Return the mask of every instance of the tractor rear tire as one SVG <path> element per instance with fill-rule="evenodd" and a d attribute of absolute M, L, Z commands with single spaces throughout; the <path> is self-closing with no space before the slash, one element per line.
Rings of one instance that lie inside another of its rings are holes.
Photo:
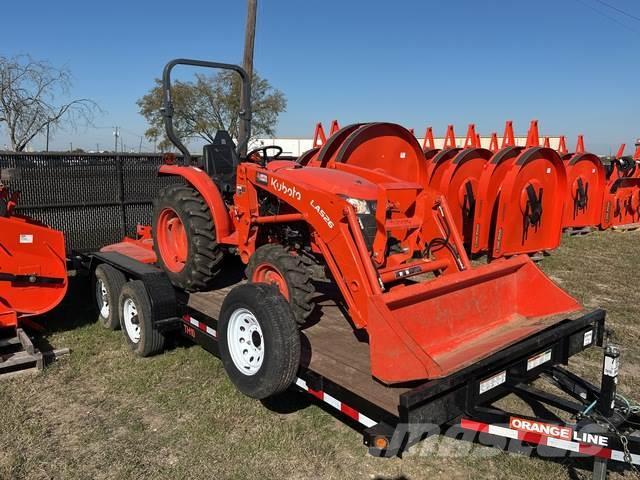
<path fill-rule="evenodd" d="M 98 314 L 98 320 L 101 325 L 110 330 L 116 330 L 120 328 L 120 320 L 118 312 L 118 301 L 121 291 L 127 280 L 124 274 L 110 265 L 106 264 L 100 264 L 95 269 L 93 285 L 96 299 L 96 303 Z"/>
<path fill-rule="evenodd" d="M 191 186 L 178 184 L 168 186 L 161 190 L 154 204 L 152 235 L 154 239 L 154 248 L 157 258 L 157 263 L 164 269 L 173 285 L 192 292 L 208 290 L 219 272 L 224 258 L 224 253 L 216 241 L 214 224 L 212 214 L 200 193 Z"/>
<path fill-rule="evenodd" d="M 125 283 L 119 296 L 118 309 L 123 334 L 130 349 L 139 357 L 147 357 L 162 352 L 165 345 L 165 336 L 154 327 L 152 306 L 144 283 L 138 279 Z"/>
<path fill-rule="evenodd" d="M 300 257 L 293 254 L 284 247 L 278 244 L 266 244 L 259 247 L 250 258 L 245 273 L 251 283 L 268 283 L 276 286 L 285 298 L 289 301 L 297 323 L 300 325 L 304 324 L 313 311 L 315 306 L 314 300 L 315 288 L 312 282 L 310 269 L 304 263 Z"/>
<path fill-rule="evenodd" d="M 295 381 L 299 366 L 301 349 L 300 336 L 290 305 L 275 287 L 270 285 L 249 283 L 234 287 L 223 300 L 218 328 L 220 354 L 223 365 L 230 379 L 239 391 L 252 398 L 263 399 L 282 393 L 290 387 Z"/>

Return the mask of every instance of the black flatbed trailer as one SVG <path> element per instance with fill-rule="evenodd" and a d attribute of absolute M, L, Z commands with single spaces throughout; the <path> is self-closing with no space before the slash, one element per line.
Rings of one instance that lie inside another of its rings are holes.
<path fill-rule="evenodd" d="M 623 416 L 618 409 L 608 411 L 605 403 L 618 403 L 616 392 L 619 352 L 613 347 L 605 351 L 602 386 L 595 386 L 564 368 L 571 357 L 589 348 L 605 343 L 605 311 L 598 309 L 569 316 L 555 325 L 444 378 L 402 385 L 386 385 L 371 377 L 368 341 L 353 329 L 343 308 L 334 296 L 327 294 L 318 299 L 317 315 L 301 331 L 302 356 L 294 387 L 313 396 L 357 424 L 370 454 L 385 457 L 400 455 L 410 447 L 428 436 L 446 431 L 458 438 L 506 448 L 508 442 L 551 448 L 555 456 L 589 456 L 594 458 L 594 478 L 605 478 L 608 460 L 622 462 L 632 469 L 640 463 L 640 434 L 628 426 L 640 423 L 638 415 L 630 410 Z M 217 320 L 224 298 L 231 289 L 243 281 L 241 270 L 224 275 L 218 288 L 212 291 L 192 294 L 173 288 L 162 270 L 115 252 L 101 252 L 89 256 L 90 269 L 101 263 L 107 263 L 124 273 L 129 279 L 143 280 L 150 300 L 156 328 L 164 332 L 177 331 L 218 357 Z M 577 421 L 570 423 L 564 422 L 550 410 L 548 417 L 509 412 L 494 405 L 509 394 L 567 413 Z M 561 395 L 534 387 L 531 383 L 543 376 L 560 391 Z"/>

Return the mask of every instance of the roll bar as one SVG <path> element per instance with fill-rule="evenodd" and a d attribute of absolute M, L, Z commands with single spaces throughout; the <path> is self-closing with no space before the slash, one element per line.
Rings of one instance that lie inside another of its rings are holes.
<path fill-rule="evenodd" d="M 234 71 L 240 76 L 242 83 L 242 91 L 241 106 L 239 114 L 240 120 L 244 125 L 244 133 L 243 138 L 238 138 L 238 143 L 237 150 L 238 158 L 244 158 L 246 155 L 248 142 L 251 135 L 251 82 L 246 71 L 238 65 L 189 59 L 174 59 L 167 63 L 163 71 L 162 81 L 163 95 L 163 106 L 161 110 L 164 120 L 166 133 L 171 142 L 175 145 L 182 154 L 184 164 L 189 164 L 191 159 L 189 151 L 176 134 L 173 125 L 173 118 L 174 110 L 171 93 L 171 73 L 174 67 L 178 65 L 183 65 L 217 69 Z"/>

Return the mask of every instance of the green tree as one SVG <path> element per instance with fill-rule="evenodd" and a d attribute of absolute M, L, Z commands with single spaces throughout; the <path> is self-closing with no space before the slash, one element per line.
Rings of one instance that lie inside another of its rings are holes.
<path fill-rule="evenodd" d="M 174 128 L 178 136 L 185 142 L 199 138 L 212 143 L 217 130 L 227 130 L 233 138 L 238 138 L 241 82 L 239 78 L 234 72 L 221 72 L 211 76 L 196 74 L 194 81 L 174 81 L 172 87 L 172 97 L 174 105 Z M 252 137 L 274 135 L 278 115 L 286 110 L 286 98 L 282 92 L 272 87 L 267 80 L 254 73 L 252 84 Z M 171 143 L 165 134 L 163 117 L 160 111 L 163 101 L 161 80 L 157 79 L 156 84 L 149 92 L 137 101 L 140 114 L 144 116 L 150 126 L 144 134 L 150 142 L 158 142 L 159 149 L 163 151 L 171 147 Z"/>

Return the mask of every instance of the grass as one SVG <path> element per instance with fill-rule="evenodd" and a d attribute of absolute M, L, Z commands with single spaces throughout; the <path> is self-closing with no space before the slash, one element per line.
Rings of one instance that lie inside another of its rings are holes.
<path fill-rule="evenodd" d="M 60 308 L 47 323 L 60 329 L 46 335 L 46 341 L 56 348 L 71 347 L 73 352 L 36 376 L 14 378 L 0 383 L 0 479 L 123 479 L 200 479 L 289 478 L 364 479 L 481 478 L 511 479 L 527 477 L 554 478 L 590 478 L 589 463 L 555 462 L 513 454 L 472 444 L 434 437 L 414 447 L 404 458 L 378 459 L 367 456 L 360 434 L 302 395 L 293 392 L 266 405 L 239 395 L 228 381 L 219 361 L 199 347 L 181 345 L 151 359 L 136 359 L 130 354 L 120 333 L 108 332 L 94 322 L 90 308 L 77 309 L 77 304 Z M 589 307 L 605 307 L 614 341 L 623 347 L 621 392 L 640 399 L 640 325 L 637 314 L 640 301 L 637 268 L 640 263 L 640 233 L 602 232 L 583 237 L 564 238 L 562 247 L 540 263 L 544 271 Z M 573 361 L 571 368 L 595 380 L 601 368 L 598 352 L 585 352 Z"/>

